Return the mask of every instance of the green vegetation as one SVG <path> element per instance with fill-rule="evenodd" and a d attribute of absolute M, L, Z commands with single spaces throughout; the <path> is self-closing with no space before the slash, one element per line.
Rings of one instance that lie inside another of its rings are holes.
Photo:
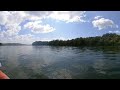
<path fill-rule="evenodd" d="M 3 43 L 0 43 L 0 47 L 2 44 Z"/>
<path fill-rule="evenodd" d="M 105 34 L 102 36 L 91 37 L 83 38 L 82 37 L 70 40 L 65 40 L 67 41 L 61 40 L 55 40 L 48 42 L 37 41 L 32 44 L 35 45 L 45 45 L 60 46 L 116 46 L 120 45 L 120 35 L 118 35 L 114 33 L 109 33 Z"/>
<path fill-rule="evenodd" d="M 37 41 L 35 42 L 31 45 L 36 45 L 34 46 L 39 45 L 48 45 L 48 41 Z"/>
<path fill-rule="evenodd" d="M 112 34 L 108 33 L 106 34 L 105 34 L 102 36 L 91 37 L 83 38 L 82 37 L 70 40 L 65 41 L 61 40 L 54 40 L 49 42 L 49 45 L 53 45 L 57 46 L 55 45 L 62 46 L 113 46 L 120 45 L 120 35 L 114 34 L 116 33 L 110 33 Z"/>

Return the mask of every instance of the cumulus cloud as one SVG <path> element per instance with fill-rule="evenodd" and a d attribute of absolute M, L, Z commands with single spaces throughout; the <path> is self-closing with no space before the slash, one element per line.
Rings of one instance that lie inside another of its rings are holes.
<path fill-rule="evenodd" d="M 103 18 L 99 18 L 101 19 L 93 20 L 92 22 L 93 26 L 99 29 L 100 30 L 105 29 L 109 27 L 114 28 L 118 28 L 118 24 L 117 26 L 112 20 Z"/>
<path fill-rule="evenodd" d="M 0 32 L 2 36 L 12 36 L 16 35 L 20 32 L 21 28 L 21 25 L 20 24 L 26 20 L 35 20 L 42 19 L 40 18 L 45 15 L 44 14 L 43 12 L 38 12 L 42 14 L 39 14 L 39 17 L 38 14 L 34 15 L 32 14 L 33 12 L 32 13 L 25 11 L 1 11 L 0 14 L 0 25 L 3 25 L 4 26 L 4 30 L 3 28 L 2 32 Z"/>
<path fill-rule="evenodd" d="M 55 11 L 52 13 L 47 17 L 57 20 L 65 21 L 66 23 L 73 22 L 84 22 L 86 21 L 81 18 L 85 17 L 85 11 Z"/>
<path fill-rule="evenodd" d="M 18 34 L 18 33 L 21 29 L 20 23 L 24 20 L 26 15 L 25 15 L 23 11 L 1 11 L 0 14 L 0 25 L 3 25 L 4 27 L 3 33 L 2 31 L 1 33 L 2 35 L 7 36 L 7 35 L 10 36 Z"/>
<path fill-rule="evenodd" d="M 31 29 L 31 32 L 36 33 L 47 33 L 51 32 L 55 30 L 56 29 L 52 27 L 48 24 L 44 25 L 41 24 L 41 21 L 32 21 L 34 22 L 29 22 L 23 26 L 25 27 L 23 28 Z"/>
<path fill-rule="evenodd" d="M 53 19 L 59 21 L 63 21 L 67 23 L 78 22 L 87 22 L 84 20 L 85 14 L 85 12 L 83 11 L 0 11 L 0 38 L 2 41 L 6 40 L 4 41 L 9 41 L 14 40 L 14 39 L 18 41 L 23 39 L 23 37 L 25 42 L 26 39 L 25 38 L 29 37 L 30 40 L 30 35 L 19 35 L 19 33 L 21 30 L 23 26 L 25 27 L 23 28 L 29 29 L 32 31 L 30 32 L 37 33 L 46 33 L 51 32 L 55 30 L 56 29 L 48 24 L 43 25 L 42 20 L 43 19 L 50 19 L 48 18 Z M 26 21 L 27 20 L 31 21 L 25 24 L 25 25 L 21 26 L 22 23 Z M 2 25 L 5 28 L 1 28 Z"/>
<path fill-rule="evenodd" d="M 83 20 L 83 17 L 87 16 L 85 15 L 85 11 L 27 11 L 24 13 L 28 14 L 28 17 L 33 20 L 35 20 L 45 18 L 49 18 L 57 20 L 64 21 L 68 23 L 71 22 L 85 22 L 85 20 Z"/>
<path fill-rule="evenodd" d="M 94 19 L 98 19 L 102 17 L 103 16 L 98 16 L 94 17 Z"/>
<path fill-rule="evenodd" d="M 52 13 L 54 12 L 52 11 L 25 11 L 25 12 L 28 16 L 30 19 L 35 20 L 44 18 L 48 18 L 46 17 L 48 16 Z"/>
<path fill-rule="evenodd" d="M 16 35 L 12 37 L 2 37 L 0 34 L 0 40 L 2 40 L 2 43 L 17 43 L 30 44 L 36 40 L 37 39 L 33 36 L 35 35 L 30 34 L 26 34 L 24 35 Z"/>
<path fill-rule="evenodd" d="M 0 25 L 4 25 L 5 26 L 6 34 L 11 35 L 9 36 L 17 34 L 20 30 L 21 26 L 19 25 L 26 20 L 40 20 L 44 18 L 45 19 L 50 18 L 52 19 L 64 21 L 68 23 L 71 22 L 84 22 L 86 21 L 81 18 L 85 17 L 85 12 L 83 11 L 1 11 L 0 14 Z M 54 30 L 54 28 L 53 28 L 48 25 L 43 25 L 45 26 L 39 25 L 37 24 L 36 28 L 34 25 L 32 29 L 33 29 L 32 32 L 34 32 L 38 33 L 43 31 L 43 33 L 48 32 L 50 32 Z M 14 29 L 11 28 L 13 27 Z"/>

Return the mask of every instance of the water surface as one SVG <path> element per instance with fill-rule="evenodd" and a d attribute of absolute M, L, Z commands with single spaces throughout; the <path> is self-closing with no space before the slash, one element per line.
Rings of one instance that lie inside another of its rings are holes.
<path fill-rule="evenodd" d="M 2 65 L 1 69 L 12 79 L 58 79 L 120 79 L 120 48 L 112 47 L 64 47 L 46 46 L 0 46 L 0 61 Z"/>

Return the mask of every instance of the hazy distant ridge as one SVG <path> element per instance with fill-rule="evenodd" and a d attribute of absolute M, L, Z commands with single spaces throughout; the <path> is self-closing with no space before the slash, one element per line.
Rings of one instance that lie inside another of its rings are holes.
<path fill-rule="evenodd" d="M 15 43 L 2 43 L 2 45 L 7 46 L 5 45 L 10 45 L 8 46 L 13 45 L 17 46 L 20 45 L 25 45 L 27 44 Z"/>

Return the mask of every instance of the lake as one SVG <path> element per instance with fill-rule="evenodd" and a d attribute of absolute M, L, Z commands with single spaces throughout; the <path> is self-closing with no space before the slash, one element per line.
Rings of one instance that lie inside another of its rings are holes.
<path fill-rule="evenodd" d="M 12 79 L 120 79 L 120 47 L 73 47 L 45 46 L 0 46 L 0 61 L 2 65 L 2 67 L 0 67 L 0 69 L 4 72 Z"/>

